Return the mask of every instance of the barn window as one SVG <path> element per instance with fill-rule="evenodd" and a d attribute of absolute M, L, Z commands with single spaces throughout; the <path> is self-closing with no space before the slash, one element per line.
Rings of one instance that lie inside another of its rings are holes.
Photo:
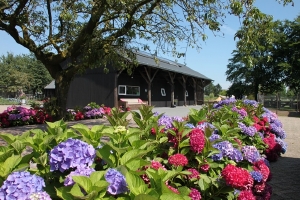
<path fill-rule="evenodd" d="M 186 89 L 185 96 L 188 97 L 188 91 Z"/>
<path fill-rule="evenodd" d="M 162 96 L 166 96 L 166 93 L 164 88 L 161 88 L 161 94 Z"/>
<path fill-rule="evenodd" d="M 118 87 L 118 94 L 121 95 L 139 96 L 140 96 L 140 87 L 138 86 L 121 85 L 120 85 Z"/>

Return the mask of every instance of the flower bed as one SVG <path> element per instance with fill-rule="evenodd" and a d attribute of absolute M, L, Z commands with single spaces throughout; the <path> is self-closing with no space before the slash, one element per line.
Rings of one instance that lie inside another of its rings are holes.
<path fill-rule="evenodd" d="M 194 200 L 205 199 L 262 199 L 266 200 L 271 198 L 272 188 L 267 182 L 271 179 L 271 173 L 268 166 L 270 161 L 276 161 L 280 155 L 286 151 L 286 145 L 283 141 L 286 135 L 277 116 L 253 100 L 237 101 L 233 99 L 228 99 L 214 105 L 206 106 L 200 110 L 192 109 L 186 119 L 179 117 L 169 117 L 163 114 L 152 113 L 152 107 L 141 106 L 140 112 L 131 112 L 137 127 L 128 127 L 125 119 L 128 112 L 122 113 L 115 108 L 111 110 L 111 115 L 107 117 L 112 126 L 100 125 L 95 126 L 90 129 L 85 125 L 77 124 L 68 129 L 63 120 L 48 124 L 46 133 L 38 129 L 26 132 L 21 136 L 13 136 L 9 134 L 0 134 L 0 138 L 4 139 L 9 145 L 0 149 L 0 199 L 32 199 L 43 196 L 47 199 L 126 199 L 145 200 L 190 199 Z M 25 156 L 20 156 L 27 146 L 33 151 Z M 16 190 L 21 185 L 29 190 Z"/>
<path fill-rule="evenodd" d="M 12 106 L 8 107 L 3 113 L 0 113 L 0 127 L 5 128 L 15 126 L 20 126 L 34 124 L 43 124 L 47 121 L 49 122 L 53 122 L 51 109 L 45 108 L 41 108 L 38 104 L 29 109 L 21 106 Z M 92 102 L 86 106 L 82 109 L 68 109 L 65 119 L 67 121 L 90 119 L 94 119 L 101 118 L 105 115 L 110 113 L 110 107 L 100 106 Z"/>

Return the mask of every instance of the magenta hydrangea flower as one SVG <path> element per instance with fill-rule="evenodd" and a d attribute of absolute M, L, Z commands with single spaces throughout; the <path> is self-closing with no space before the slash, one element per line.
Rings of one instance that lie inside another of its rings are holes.
<path fill-rule="evenodd" d="M 196 178 L 196 179 L 200 179 L 200 175 L 198 171 L 197 170 L 193 168 L 190 168 L 186 170 L 192 173 L 189 175 L 188 176 L 189 179 Z"/>
<path fill-rule="evenodd" d="M 58 145 L 53 148 L 50 153 L 50 171 L 53 171 L 58 170 L 62 172 L 71 168 L 76 168 L 80 166 L 91 166 L 94 160 L 95 156 L 96 156 L 94 147 L 80 140 L 70 138 L 64 142 L 62 142 Z"/>
<path fill-rule="evenodd" d="M 39 192 L 43 192 L 43 187 L 45 187 L 45 183 L 43 179 L 39 176 L 30 174 L 31 173 L 24 171 L 26 172 L 14 172 L 10 174 L 4 182 L 0 189 L 0 199 L 14 200 L 27 200 L 31 194 Z"/>
<path fill-rule="evenodd" d="M 186 156 L 182 154 L 178 154 L 180 153 L 173 155 L 169 157 L 168 162 L 172 165 L 177 167 L 178 166 L 184 166 L 188 164 L 188 160 Z"/>
<path fill-rule="evenodd" d="M 120 173 L 120 172 L 115 169 L 109 168 L 111 169 L 108 169 L 105 175 L 105 177 L 106 181 L 111 185 L 109 185 L 107 190 L 110 194 L 115 195 L 127 192 L 128 190 L 127 184 L 124 175 Z"/>
<path fill-rule="evenodd" d="M 193 188 L 191 188 L 191 190 L 189 194 L 189 196 L 191 199 L 192 200 L 201 200 L 201 194 L 197 189 Z"/>
<path fill-rule="evenodd" d="M 198 154 L 202 152 L 205 146 L 205 136 L 202 130 L 197 128 L 193 129 L 189 134 L 190 142 L 190 147 L 192 151 L 198 153 Z"/>

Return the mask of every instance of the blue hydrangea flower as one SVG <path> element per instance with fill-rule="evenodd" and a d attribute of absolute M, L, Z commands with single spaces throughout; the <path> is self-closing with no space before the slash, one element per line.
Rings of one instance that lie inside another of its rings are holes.
<path fill-rule="evenodd" d="M 195 126 L 191 123 L 186 123 L 185 126 L 191 129 L 195 128 Z"/>
<path fill-rule="evenodd" d="M 244 155 L 244 158 L 250 162 L 253 163 L 257 161 L 261 158 L 260 154 L 255 146 L 251 146 L 247 145 L 243 147 L 242 146 L 242 151 Z"/>
<path fill-rule="evenodd" d="M 262 176 L 261 172 L 257 171 L 251 171 L 250 173 L 253 179 L 258 182 L 261 182 L 263 178 L 263 174 Z"/>
<path fill-rule="evenodd" d="M 45 191 L 43 192 L 32 193 L 28 199 L 29 200 L 51 200 L 51 198 L 48 193 L 46 193 Z"/>
<path fill-rule="evenodd" d="M 89 177 L 91 173 L 95 171 L 93 168 L 87 167 L 77 167 L 77 169 L 76 170 L 71 172 L 66 178 L 64 182 L 65 187 L 66 186 L 73 185 L 74 183 L 73 178 L 72 180 L 72 176 L 84 176 Z"/>
<path fill-rule="evenodd" d="M 106 181 L 110 184 L 107 190 L 110 194 L 115 195 L 127 192 L 128 190 L 126 180 L 123 174 L 122 174 L 118 171 L 115 169 L 109 168 L 111 169 L 108 169 L 105 175 L 105 177 Z"/>
<path fill-rule="evenodd" d="M 287 143 L 280 138 L 276 137 L 275 140 L 282 148 L 281 151 L 283 154 L 286 152 L 288 144 L 287 146 Z"/>
<path fill-rule="evenodd" d="M 95 155 L 95 150 L 93 146 L 86 143 L 80 140 L 70 138 L 64 142 L 62 142 L 58 145 L 53 148 L 50 153 L 50 171 L 53 171 L 58 170 L 62 172 L 71 168 L 75 168 L 81 166 L 91 166 L 94 160 L 96 153 Z"/>
<path fill-rule="evenodd" d="M 215 161 L 219 161 L 223 159 L 223 154 L 222 153 L 218 153 L 218 154 L 211 155 L 213 156 L 211 158 Z"/>
<path fill-rule="evenodd" d="M 239 150 L 235 148 L 233 148 L 233 150 L 231 154 L 227 156 L 230 158 L 230 159 L 236 161 L 234 162 L 239 162 L 243 160 L 243 156 L 240 150 Z"/>
<path fill-rule="evenodd" d="M 253 137 L 257 131 L 255 127 L 251 126 L 249 126 L 249 127 L 242 123 L 243 122 L 238 122 L 238 126 L 241 130 L 241 132 L 249 136 Z"/>
<path fill-rule="evenodd" d="M 31 173 L 24 171 L 26 172 L 14 172 L 10 174 L 4 182 L 0 189 L 0 199 L 15 200 L 24 200 L 28 198 L 32 193 L 42 192 L 45 185 L 43 178 L 39 177 L 40 176 L 29 174 Z"/>

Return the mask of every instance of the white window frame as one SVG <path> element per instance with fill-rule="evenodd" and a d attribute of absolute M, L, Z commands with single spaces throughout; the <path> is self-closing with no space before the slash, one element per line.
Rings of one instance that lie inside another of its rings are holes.
<path fill-rule="evenodd" d="M 119 85 L 118 88 L 118 94 L 121 95 L 136 96 L 140 96 L 140 86 L 136 86 L 124 85 Z M 130 88 L 131 87 L 138 88 L 138 94 L 128 94 L 127 92 L 129 87 Z M 125 93 L 121 93 L 120 90 L 122 87 L 125 88 Z"/>
<path fill-rule="evenodd" d="M 161 94 L 162 96 L 166 96 L 166 93 L 165 88 L 161 88 Z"/>
<path fill-rule="evenodd" d="M 185 96 L 188 97 L 188 91 L 186 89 L 185 94 Z"/>
<path fill-rule="evenodd" d="M 121 95 L 126 95 L 126 85 L 119 85 L 118 88 L 118 94 Z M 125 93 L 121 93 L 121 92 L 120 88 L 123 87 L 125 88 Z"/>

